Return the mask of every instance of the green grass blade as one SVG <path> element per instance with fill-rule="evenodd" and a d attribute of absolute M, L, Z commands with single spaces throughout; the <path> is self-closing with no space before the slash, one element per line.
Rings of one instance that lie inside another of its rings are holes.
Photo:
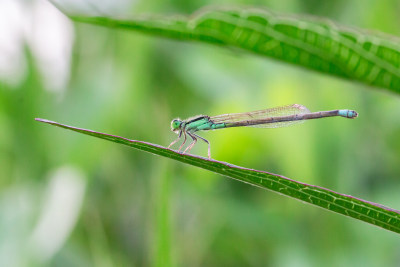
<path fill-rule="evenodd" d="M 400 211 L 394 210 L 375 203 L 370 202 L 347 195 L 342 194 L 317 186 L 301 183 L 282 176 L 262 171 L 249 169 L 214 160 L 209 160 L 205 158 L 198 156 L 183 154 L 161 146 L 141 141 L 131 140 L 125 138 L 74 127 L 43 119 L 35 119 L 38 121 L 99 138 L 122 144 L 157 155 L 162 156 L 211 171 L 243 182 L 279 193 L 314 205 L 331 211 L 357 219 L 383 228 L 400 234 Z"/>
<path fill-rule="evenodd" d="M 188 17 L 181 16 L 159 17 L 140 16 L 130 19 L 121 19 L 99 16 L 98 17 L 69 15 L 72 20 L 111 27 L 135 30 L 147 33 L 182 40 L 188 40 L 206 42 L 228 47 L 236 47 L 257 54 L 273 58 L 322 72 L 357 81 L 370 85 L 385 88 L 400 93 L 400 40 L 392 36 L 374 32 L 341 26 L 331 21 L 307 16 L 278 14 L 263 9 L 249 8 L 207 8 Z"/>

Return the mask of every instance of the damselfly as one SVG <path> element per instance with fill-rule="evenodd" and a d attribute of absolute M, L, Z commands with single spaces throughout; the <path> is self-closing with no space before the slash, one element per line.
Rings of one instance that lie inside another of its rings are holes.
<path fill-rule="evenodd" d="M 169 145 L 168 148 L 177 142 L 183 136 L 184 140 L 179 149 L 180 152 L 187 140 L 187 134 L 193 140 L 184 151 L 184 153 L 189 152 L 197 142 L 197 138 L 199 138 L 208 144 L 208 157 L 211 158 L 210 145 L 209 141 L 195 133 L 201 131 L 212 130 L 243 126 L 266 128 L 274 128 L 283 127 L 303 122 L 306 120 L 338 116 L 348 118 L 355 118 L 359 115 L 356 111 L 350 110 L 336 110 L 328 111 L 310 112 L 304 105 L 294 104 L 293 105 L 278 107 L 262 110 L 250 112 L 226 114 L 215 116 L 200 115 L 183 120 L 178 118 L 171 121 L 171 130 L 178 134 L 178 138 Z"/>

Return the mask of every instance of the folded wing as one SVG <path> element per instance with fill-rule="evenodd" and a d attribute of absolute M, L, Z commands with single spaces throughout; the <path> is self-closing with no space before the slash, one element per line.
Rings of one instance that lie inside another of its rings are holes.
<path fill-rule="evenodd" d="M 226 114 L 210 117 L 210 120 L 214 123 L 228 123 L 246 121 L 251 121 L 263 119 L 271 117 L 281 117 L 294 115 L 299 114 L 305 114 L 310 112 L 305 106 L 297 104 L 292 105 L 284 106 L 255 111 L 242 113 L 238 113 Z M 304 120 L 297 120 L 293 121 L 288 121 L 272 123 L 268 123 L 255 125 L 249 125 L 249 127 L 266 128 L 276 128 L 288 126 L 304 122 Z"/>

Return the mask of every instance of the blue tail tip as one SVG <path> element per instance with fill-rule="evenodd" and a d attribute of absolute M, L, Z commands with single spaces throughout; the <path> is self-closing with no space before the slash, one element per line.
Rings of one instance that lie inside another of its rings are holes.
<path fill-rule="evenodd" d="M 358 113 L 356 111 L 352 110 L 339 110 L 339 115 L 343 117 L 350 118 L 354 119 L 354 118 L 358 117 Z"/>

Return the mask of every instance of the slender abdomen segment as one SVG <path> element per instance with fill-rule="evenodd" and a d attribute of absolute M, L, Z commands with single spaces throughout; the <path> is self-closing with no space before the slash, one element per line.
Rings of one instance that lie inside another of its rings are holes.
<path fill-rule="evenodd" d="M 359 115 L 358 114 L 356 111 L 350 110 L 334 110 L 330 111 L 323 111 L 296 115 L 298 116 L 300 120 L 305 119 L 315 119 L 319 118 L 330 117 L 339 116 L 347 118 L 355 118 Z"/>
<path fill-rule="evenodd" d="M 219 123 L 211 125 L 211 128 L 212 130 L 217 129 L 226 128 L 226 127 L 225 123 Z"/>
<path fill-rule="evenodd" d="M 283 116 L 270 117 L 261 119 L 251 120 L 238 121 L 238 122 L 225 123 L 225 127 L 251 126 L 266 124 L 278 123 L 283 122 L 288 122 L 306 120 L 322 118 L 329 117 L 339 116 L 347 118 L 356 118 L 358 115 L 358 113 L 352 110 L 333 110 L 331 111 L 324 111 L 309 113 L 302 114 L 298 114 Z"/>
<path fill-rule="evenodd" d="M 350 110 L 339 110 L 338 112 L 339 116 L 345 117 L 348 118 L 354 118 L 358 117 L 358 113 L 356 111 Z"/>

